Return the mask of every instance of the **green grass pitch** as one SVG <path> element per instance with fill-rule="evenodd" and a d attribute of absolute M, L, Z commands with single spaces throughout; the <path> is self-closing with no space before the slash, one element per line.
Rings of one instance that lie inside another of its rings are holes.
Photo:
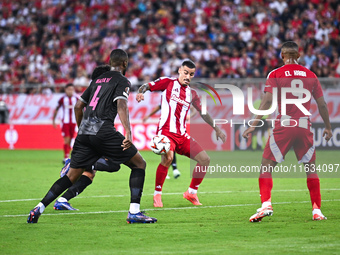
<path fill-rule="evenodd" d="M 263 219 L 262 223 L 249 223 L 248 219 L 260 205 L 257 178 L 205 178 L 199 190 L 199 197 L 204 206 L 196 207 L 182 198 L 182 194 L 188 187 L 190 180 L 190 160 L 178 155 L 178 167 L 183 175 L 178 179 L 166 180 L 163 190 L 163 198 L 164 208 L 154 209 L 152 198 L 156 168 L 161 158 L 149 152 L 141 152 L 148 164 L 142 206 L 150 216 L 158 218 L 158 224 L 127 224 L 125 220 L 129 204 L 129 190 L 128 185 L 129 171 L 125 166 L 117 173 L 98 172 L 93 183 L 79 196 L 71 200 L 71 204 L 80 210 L 75 212 L 53 211 L 53 203 L 47 208 L 37 224 L 26 224 L 29 211 L 39 202 L 60 174 L 62 151 L 13 151 L 1 150 L 0 155 L 1 176 L 0 195 L 0 254 L 277 254 L 340 254 L 340 191 L 339 178 L 321 178 L 322 210 L 329 220 L 317 222 L 312 221 L 311 206 L 305 178 L 275 178 L 272 195 L 274 215 Z M 225 160 L 240 165 L 259 165 L 262 152 L 225 152 Z M 339 151 L 317 151 L 317 163 L 339 164 Z M 295 162 L 295 157 L 291 151 L 287 156 L 285 163 Z"/>

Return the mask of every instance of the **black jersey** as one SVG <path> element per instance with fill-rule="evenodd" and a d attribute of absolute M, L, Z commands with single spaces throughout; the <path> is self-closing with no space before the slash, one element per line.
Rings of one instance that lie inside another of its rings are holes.
<path fill-rule="evenodd" d="M 128 100 L 129 93 L 131 86 L 129 80 L 118 71 L 108 71 L 91 82 L 90 86 L 86 89 L 80 98 L 80 100 L 86 104 L 86 109 L 83 116 L 83 119 L 79 128 L 79 134 L 94 135 L 97 133 L 104 123 L 106 123 L 114 129 L 114 120 L 117 114 L 117 100 L 120 99 Z"/>

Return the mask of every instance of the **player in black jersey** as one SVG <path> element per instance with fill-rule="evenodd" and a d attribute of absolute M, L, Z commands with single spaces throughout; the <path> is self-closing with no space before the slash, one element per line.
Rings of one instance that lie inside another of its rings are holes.
<path fill-rule="evenodd" d="M 126 52 L 120 49 L 111 51 L 110 58 L 111 71 L 105 73 L 96 79 L 92 81 L 90 85 L 85 91 L 77 102 L 75 108 L 75 114 L 79 131 L 73 148 L 69 172 L 63 177 L 56 181 L 45 196 L 37 206 L 31 210 L 27 222 L 30 223 L 36 223 L 46 207 L 75 182 L 82 174 L 87 166 L 92 165 L 101 157 L 105 156 L 113 160 L 117 165 L 124 164 L 131 169 L 130 182 L 129 181 L 131 194 L 130 207 L 127 219 L 127 223 L 155 223 L 157 219 L 146 216 L 140 212 L 140 201 L 144 183 L 146 163 L 132 142 L 127 101 L 131 85 L 127 78 L 124 76 L 128 63 L 128 57 Z M 114 120 L 117 113 L 126 132 L 126 138 L 114 128 Z M 82 111 L 86 105 L 86 111 Z"/>

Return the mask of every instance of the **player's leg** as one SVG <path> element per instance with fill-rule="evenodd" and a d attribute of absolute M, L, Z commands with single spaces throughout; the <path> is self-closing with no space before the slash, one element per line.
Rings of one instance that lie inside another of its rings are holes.
<path fill-rule="evenodd" d="M 131 171 L 129 183 L 131 199 L 130 200 L 130 206 L 128 215 L 127 220 L 128 223 L 153 223 L 157 221 L 157 219 L 146 216 L 140 211 L 140 203 L 144 184 L 146 163 L 145 161 L 134 145 L 123 151 L 121 146 L 125 138 L 121 133 L 117 132 L 114 133 L 110 132 L 106 132 L 92 139 L 93 144 L 98 147 L 98 151 L 101 155 L 105 155 L 108 159 L 112 159 L 116 164 L 124 164 L 129 167 Z"/>
<path fill-rule="evenodd" d="M 37 223 L 38 219 L 44 210 L 46 206 L 47 206 L 68 188 L 79 179 L 85 169 L 81 167 L 83 166 L 90 165 L 97 161 L 98 157 L 91 147 L 87 146 L 89 137 L 85 136 L 78 136 L 75 142 L 74 149 L 72 153 L 72 159 L 70 165 L 70 169 L 68 173 L 64 176 L 57 180 L 52 186 L 45 196 L 37 206 L 31 211 L 27 220 L 28 223 Z"/>
<path fill-rule="evenodd" d="M 177 168 L 177 162 L 176 153 L 174 153 L 173 160 L 171 164 L 173 169 L 173 175 L 176 180 L 179 176 L 180 178 L 180 172 Z"/>
<path fill-rule="evenodd" d="M 153 223 L 157 222 L 157 219 L 146 216 L 140 211 L 140 204 L 145 178 L 145 174 L 146 162 L 138 151 L 131 159 L 124 163 L 126 165 L 131 169 L 130 180 L 129 179 L 130 194 L 131 198 L 130 199 L 130 206 L 128 215 L 127 220 L 128 223 Z"/>
<path fill-rule="evenodd" d="M 195 205 L 201 205 L 198 199 L 197 195 L 197 191 L 200 184 L 201 184 L 206 173 L 206 171 L 202 171 L 202 169 L 208 167 L 210 163 L 210 158 L 207 153 L 203 149 L 194 139 L 187 135 L 182 138 L 181 145 L 178 149 L 178 153 L 186 156 L 196 161 L 197 163 L 193 170 L 192 179 L 188 189 L 183 195 L 183 197 Z"/>
<path fill-rule="evenodd" d="M 252 222 L 260 222 L 264 216 L 270 216 L 273 214 L 273 210 L 271 200 L 271 192 L 273 187 L 272 172 L 272 171 L 277 164 L 278 163 L 273 160 L 264 158 L 262 158 L 261 164 L 261 168 L 259 178 L 258 180 L 261 200 L 262 206 L 258 209 L 256 213 L 250 217 L 249 221 Z"/>
<path fill-rule="evenodd" d="M 307 177 L 307 186 L 309 191 L 312 204 L 312 208 L 313 220 L 323 220 L 327 218 L 322 214 L 321 209 L 321 200 L 320 181 L 317 173 L 315 167 L 315 162 L 316 158 L 314 142 L 314 135 L 309 129 L 305 128 L 299 128 L 298 130 L 300 139 L 298 141 L 294 146 L 294 150 L 299 163 L 304 163 L 305 170 Z"/>
<path fill-rule="evenodd" d="M 45 196 L 38 204 L 32 211 L 31 209 L 29 216 L 27 220 L 27 223 L 37 223 L 38 220 L 40 216 L 48 205 L 53 201 L 63 192 L 73 184 L 81 175 L 83 171 L 83 169 L 79 168 L 70 168 L 70 170 L 67 174 L 56 181 L 49 190 Z"/>
<path fill-rule="evenodd" d="M 322 214 L 321 209 L 321 200 L 320 181 L 318 175 L 315 169 L 315 161 L 312 161 L 308 163 L 304 163 L 305 170 L 307 175 L 307 185 L 310 195 L 313 210 L 312 212 L 313 216 L 313 220 L 323 220 L 328 219 Z"/>
<path fill-rule="evenodd" d="M 64 158 L 63 163 L 67 162 L 66 161 L 70 156 L 71 147 L 70 145 L 71 141 L 71 137 L 69 136 L 65 136 L 63 137 L 63 141 L 64 145 L 63 143 Z"/>
<path fill-rule="evenodd" d="M 170 150 L 169 152 L 163 155 L 161 155 L 161 162 L 158 166 L 156 172 L 155 188 L 153 200 L 154 200 L 154 207 L 163 207 L 162 198 L 161 200 L 162 190 L 167 175 L 168 173 L 168 169 L 170 166 L 173 160 L 174 151 Z"/>
<path fill-rule="evenodd" d="M 79 210 L 74 208 L 70 205 L 69 200 L 77 196 L 83 192 L 85 188 L 86 188 L 92 183 L 95 176 L 96 171 L 95 170 L 92 170 L 88 171 L 84 171 L 82 175 L 60 198 L 58 198 L 54 205 L 54 209 L 57 210 Z"/>

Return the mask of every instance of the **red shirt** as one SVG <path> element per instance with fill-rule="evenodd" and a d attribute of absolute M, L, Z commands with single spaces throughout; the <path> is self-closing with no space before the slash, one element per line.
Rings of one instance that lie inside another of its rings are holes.
<path fill-rule="evenodd" d="M 276 119 L 281 119 L 281 88 L 285 87 L 298 88 L 303 88 L 309 90 L 312 96 L 315 100 L 323 96 L 322 88 L 316 75 L 311 71 L 303 66 L 296 64 L 287 64 L 270 72 L 268 75 L 265 87 L 264 92 L 268 92 L 272 93 L 274 86 L 278 89 L 277 99 L 278 103 L 278 110 L 279 114 Z M 293 119 L 298 119 L 301 117 L 307 117 L 296 105 L 292 104 L 286 104 L 286 115 L 290 116 Z M 287 93 L 286 96 L 287 99 L 298 99 L 302 95 L 291 93 Z M 311 100 L 308 101 L 302 105 L 309 111 L 310 110 Z M 302 96 L 304 97 L 307 95 L 303 94 Z"/>
<path fill-rule="evenodd" d="M 158 128 L 157 132 L 161 130 L 173 133 L 180 135 L 184 135 L 186 132 L 186 117 L 189 110 L 191 104 L 199 111 L 201 111 L 201 103 L 196 91 L 192 89 L 188 86 L 181 85 L 178 79 L 172 78 L 163 77 L 149 83 L 150 91 L 163 91 L 162 95 L 161 104 L 161 116 L 159 121 Z"/>

